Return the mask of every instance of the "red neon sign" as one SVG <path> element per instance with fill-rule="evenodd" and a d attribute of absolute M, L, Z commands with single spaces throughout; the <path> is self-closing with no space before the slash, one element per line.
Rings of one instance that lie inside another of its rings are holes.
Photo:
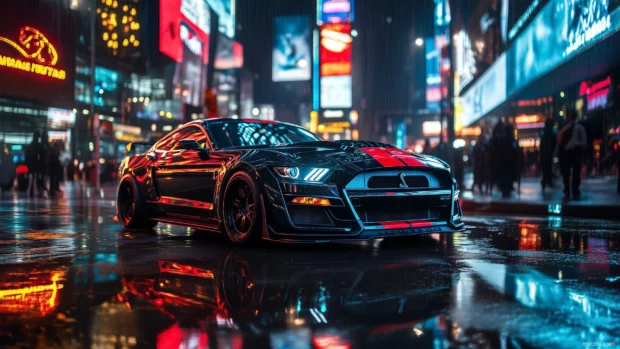
<path fill-rule="evenodd" d="M 20 27 L 19 42 L 16 42 L 6 37 L 0 36 L 0 43 L 8 44 L 23 57 L 17 58 L 0 55 L 0 66 L 23 71 L 34 74 L 45 75 L 56 79 L 63 80 L 66 78 L 66 71 L 54 68 L 58 61 L 58 54 L 55 48 L 49 41 L 45 35 L 35 28 L 28 26 Z"/>
<path fill-rule="evenodd" d="M 583 81 L 580 85 L 579 95 L 583 97 L 584 96 L 586 97 L 587 105 L 587 110 L 592 110 L 601 107 L 605 107 L 608 103 L 608 99 L 610 91 L 611 81 L 611 76 L 607 76 L 606 78 L 600 81 L 593 83 L 589 81 Z"/>
<path fill-rule="evenodd" d="M 320 36 L 320 48 L 321 76 L 345 76 L 351 74 L 351 56 L 352 52 L 351 48 L 352 38 L 350 34 L 351 28 L 351 24 L 326 24 L 321 27 Z"/>
<path fill-rule="evenodd" d="M 582 96 L 587 96 L 592 94 L 607 87 L 611 86 L 611 76 L 607 76 L 604 80 L 598 82 L 592 83 L 588 81 L 583 81 L 580 85 L 580 91 L 579 95 Z"/>

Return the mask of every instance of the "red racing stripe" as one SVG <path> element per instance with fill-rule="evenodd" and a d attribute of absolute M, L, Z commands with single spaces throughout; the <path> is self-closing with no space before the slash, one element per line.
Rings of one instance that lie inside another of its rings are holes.
<path fill-rule="evenodd" d="M 432 226 L 432 223 L 428 221 L 411 221 L 407 223 L 413 228 L 417 228 L 428 227 Z"/>
<path fill-rule="evenodd" d="M 379 222 L 380 225 L 385 229 L 406 229 L 411 227 L 409 223 L 407 222 Z"/>
<path fill-rule="evenodd" d="M 402 167 L 406 164 L 385 150 L 381 148 L 358 148 L 362 151 L 369 155 L 383 166 L 386 167 Z"/>
<path fill-rule="evenodd" d="M 425 164 L 417 159 L 411 154 L 403 150 L 399 149 L 389 149 L 388 152 L 402 161 L 408 166 L 415 167 L 427 167 L 426 164 Z"/>
<path fill-rule="evenodd" d="M 428 221 L 411 221 L 405 222 L 399 221 L 401 222 L 379 222 L 380 225 L 385 229 L 398 229 L 419 228 L 428 227 L 432 226 L 432 223 Z"/>

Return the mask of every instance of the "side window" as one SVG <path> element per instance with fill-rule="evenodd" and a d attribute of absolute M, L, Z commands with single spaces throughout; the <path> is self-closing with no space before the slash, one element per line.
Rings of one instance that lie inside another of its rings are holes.
<path fill-rule="evenodd" d="M 154 149 L 158 151 L 165 151 L 170 150 L 170 147 L 172 143 L 171 140 L 179 133 L 175 133 L 175 134 L 168 135 L 167 137 L 161 140 L 155 144 Z"/>
<path fill-rule="evenodd" d="M 192 126 L 191 127 L 187 127 L 178 132 L 176 137 L 171 145 L 170 150 L 174 150 L 178 148 L 178 141 L 183 140 L 189 139 L 193 139 L 197 141 L 203 149 L 205 147 L 206 139 L 205 133 L 198 127 Z"/>

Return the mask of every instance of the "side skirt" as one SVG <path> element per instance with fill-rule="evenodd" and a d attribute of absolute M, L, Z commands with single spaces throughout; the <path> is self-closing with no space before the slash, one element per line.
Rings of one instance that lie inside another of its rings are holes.
<path fill-rule="evenodd" d="M 205 230 L 216 233 L 221 233 L 221 231 L 218 226 L 219 225 L 210 224 L 203 222 L 197 222 L 192 220 L 176 218 L 167 216 L 165 217 L 154 217 L 150 219 L 163 223 L 183 226 L 203 230 Z"/>

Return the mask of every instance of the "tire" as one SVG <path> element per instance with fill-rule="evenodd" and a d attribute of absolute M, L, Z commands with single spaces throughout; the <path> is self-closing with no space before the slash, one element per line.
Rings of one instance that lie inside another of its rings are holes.
<path fill-rule="evenodd" d="M 225 232 L 233 243 L 243 245 L 257 242 L 261 237 L 263 221 L 262 212 L 262 202 L 260 194 L 260 190 L 255 181 L 245 172 L 241 171 L 233 174 L 226 186 L 223 198 L 222 213 L 222 218 Z"/>
<path fill-rule="evenodd" d="M 132 229 L 151 229 L 157 225 L 157 222 L 150 219 L 149 218 L 145 204 L 141 194 L 131 178 L 123 179 L 119 187 L 117 197 L 117 206 L 118 218 L 124 227 Z"/>

